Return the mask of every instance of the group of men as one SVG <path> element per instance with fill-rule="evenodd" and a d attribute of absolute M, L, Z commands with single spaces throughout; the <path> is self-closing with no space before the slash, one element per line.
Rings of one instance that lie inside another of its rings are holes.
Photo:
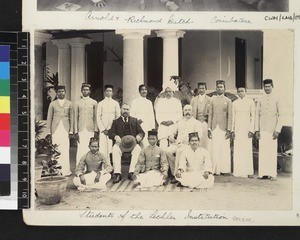
<path fill-rule="evenodd" d="M 246 87 L 237 88 L 238 99 L 232 103 L 230 99 L 225 96 L 225 83 L 222 79 L 216 82 L 216 96 L 210 97 L 206 94 L 206 83 L 198 83 L 198 91 L 199 95 L 192 98 L 191 103 L 182 107 L 181 102 L 173 96 L 174 92 L 169 86 L 165 90 L 165 98 L 158 98 L 154 108 L 151 101 L 147 99 L 147 86 L 143 85 L 139 86 L 140 97 L 133 100 L 131 104 L 125 103 L 120 106 L 118 102 L 113 99 L 113 86 L 108 84 L 104 88 L 105 98 L 98 103 L 89 97 L 91 90 L 90 84 L 83 83 L 81 88 L 82 98 L 74 104 L 65 99 L 65 86 L 57 86 L 57 99 L 50 103 L 47 119 L 48 127 L 53 142 L 58 144 L 61 151 L 60 162 L 62 166 L 63 175 L 70 175 L 69 138 L 74 137 L 78 143 L 76 161 L 77 167 L 74 183 L 79 189 L 96 188 L 105 188 L 107 183 L 111 178 L 111 172 L 115 173 L 113 183 L 122 181 L 121 164 L 124 153 L 129 153 L 131 158 L 128 179 L 135 181 L 135 186 L 146 187 L 158 186 L 167 183 L 167 179 L 171 174 L 171 183 L 176 183 L 180 186 L 187 186 L 193 188 L 209 188 L 213 186 L 214 175 L 230 175 L 231 169 L 230 138 L 234 139 L 233 170 L 233 176 L 253 178 L 252 137 L 256 136 L 259 140 L 259 178 L 267 177 L 276 181 L 277 169 L 277 139 L 281 128 L 280 121 L 279 103 L 276 97 L 272 95 L 273 81 L 267 78 L 264 82 L 265 95 L 259 99 L 256 105 L 253 100 L 246 97 Z"/>

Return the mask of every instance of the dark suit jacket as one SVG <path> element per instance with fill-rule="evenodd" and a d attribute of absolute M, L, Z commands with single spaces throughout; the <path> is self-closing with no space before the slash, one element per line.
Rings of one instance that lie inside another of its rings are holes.
<path fill-rule="evenodd" d="M 118 118 L 112 121 L 113 122 L 108 134 L 109 138 L 113 140 L 113 143 L 115 143 L 114 137 L 117 135 L 122 138 L 124 135 L 125 137 L 125 124 L 121 116 Z M 139 135 L 143 138 L 145 134 L 140 125 L 138 122 L 138 119 L 133 117 L 129 117 L 128 120 L 128 121 L 130 125 L 130 135 L 134 136 L 135 138 L 138 134 Z"/>

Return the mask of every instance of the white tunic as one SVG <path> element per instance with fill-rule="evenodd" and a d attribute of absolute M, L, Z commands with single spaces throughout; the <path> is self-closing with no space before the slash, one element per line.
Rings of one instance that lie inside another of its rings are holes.
<path fill-rule="evenodd" d="M 161 139 L 166 138 L 171 134 L 172 134 L 174 127 L 174 125 L 168 126 L 161 125 L 161 122 L 166 121 L 173 121 L 175 124 L 182 116 L 182 109 L 181 102 L 177 99 L 173 97 L 169 99 L 165 98 L 162 98 L 158 100 L 156 108 L 156 119 L 159 125 L 158 132 L 158 139 Z"/>
<path fill-rule="evenodd" d="M 233 158 L 234 168 L 233 175 L 237 177 L 246 177 L 249 175 L 253 175 L 253 165 L 252 142 L 252 138 L 249 138 L 248 135 L 249 132 L 254 133 L 255 107 L 254 101 L 246 97 L 242 99 L 240 98 L 233 102 L 233 124 L 232 128 L 235 134 L 234 147 L 234 154 Z"/>
<path fill-rule="evenodd" d="M 99 129 L 100 145 L 100 152 L 103 153 L 108 159 L 110 153 L 112 149 L 112 142 L 106 135 L 102 133 L 105 130 L 109 130 L 111 127 L 113 120 L 119 117 L 120 117 L 120 107 L 118 102 L 111 98 L 106 98 L 99 102 L 97 108 L 97 125 Z"/>

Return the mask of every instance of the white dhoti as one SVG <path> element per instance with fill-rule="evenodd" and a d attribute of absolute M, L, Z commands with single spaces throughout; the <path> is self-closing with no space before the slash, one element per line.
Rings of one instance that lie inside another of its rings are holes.
<path fill-rule="evenodd" d="M 90 138 L 94 137 L 94 132 L 90 132 L 85 128 L 84 130 L 78 133 L 79 137 L 79 142 L 77 147 L 76 162 L 76 167 L 78 163 L 83 155 L 87 153 L 90 149 L 89 148 L 89 144 Z"/>
<path fill-rule="evenodd" d="M 181 174 L 181 178 L 175 178 L 184 186 L 186 186 L 190 188 L 212 188 L 214 183 L 214 177 L 212 174 L 208 175 L 208 179 L 205 179 L 203 176 L 204 171 L 193 171 L 191 172 L 184 172 Z"/>
<path fill-rule="evenodd" d="M 167 126 L 160 124 L 158 128 L 158 139 L 160 142 L 160 147 L 164 150 L 166 150 L 168 146 L 168 137 L 174 133 L 174 127 L 175 125 L 173 124 L 169 126 Z"/>
<path fill-rule="evenodd" d="M 248 175 L 252 175 L 254 174 L 252 146 L 252 138 L 248 138 L 248 132 L 242 132 L 240 133 L 235 133 L 234 147 L 233 164 L 234 169 L 233 174 L 236 177 L 247 177 Z"/>
<path fill-rule="evenodd" d="M 167 158 L 170 168 L 172 175 L 175 175 L 178 168 L 180 156 L 183 151 L 189 147 L 189 145 L 183 144 L 171 144 L 167 149 L 166 154 L 167 152 Z M 174 155 L 175 153 L 175 157 Z"/>
<path fill-rule="evenodd" d="M 62 169 L 61 171 L 63 175 L 69 175 L 71 174 L 70 167 L 70 155 L 69 157 L 70 145 L 69 134 L 64 127 L 62 121 L 60 121 L 60 122 L 57 129 L 56 130 L 52 135 L 52 143 L 54 144 L 58 144 L 58 149 L 61 153 L 61 154 L 58 159 L 58 160 L 62 167 Z"/>
<path fill-rule="evenodd" d="M 106 174 L 101 173 L 100 178 L 98 183 L 94 183 L 95 178 L 97 174 L 97 173 L 93 171 L 90 173 L 84 174 L 84 177 L 86 181 L 86 185 L 83 185 L 80 180 L 80 177 L 74 177 L 73 182 L 76 187 L 78 187 L 78 190 L 93 189 L 105 189 L 108 187 L 106 186 L 107 182 L 111 179 L 111 174 L 109 173 L 104 173 Z"/>
<path fill-rule="evenodd" d="M 212 169 L 213 173 L 217 174 L 224 173 L 229 173 L 231 172 L 231 168 L 230 147 L 230 139 L 225 139 L 225 136 L 226 132 L 222 130 L 221 130 L 218 125 L 212 132 L 212 139 L 211 144 L 212 144 L 211 148 L 212 160 Z"/>
<path fill-rule="evenodd" d="M 111 159 L 109 157 L 109 155 L 112 151 L 112 140 L 108 138 L 108 136 L 103 133 L 100 133 L 99 136 L 99 150 L 107 159 Z"/>
<path fill-rule="evenodd" d="M 156 170 L 151 170 L 145 173 L 141 173 L 137 175 L 137 179 L 134 181 L 140 183 L 140 187 L 142 188 L 146 188 L 151 187 L 160 186 L 164 183 L 163 176 L 163 175 L 160 171 Z"/>
<path fill-rule="evenodd" d="M 276 178 L 277 174 L 277 139 L 273 141 L 273 133 L 272 133 L 265 131 L 260 131 L 259 150 L 258 171 L 259 177 L 268 176 Z"/>
<path fill-rule="evenodd" d="M 120 148 L 117 144 L 114 144 L 112 151 L 113 163 L 114 173 L 117 173 L 121 174 L 121 162 L 122 152 Z M 139 155 L 141 150 L 141 147 L 137 144 L 134 148 L 131 153 L 131 161 L 130 163 L 129 172 L 134 172 L 135 168 L 136 163 L 137 165 Z"/>
<path fill-rule="evenodd" d="M 203 122 L 201 123 L 202 127 L 202 135 L 200 141 L 200 147 L 205 148 L 203 149 L 209 150 L 208 144 L 209 146 L 209 140 L 207 130 L 207 123 L 205 122 Z"/>

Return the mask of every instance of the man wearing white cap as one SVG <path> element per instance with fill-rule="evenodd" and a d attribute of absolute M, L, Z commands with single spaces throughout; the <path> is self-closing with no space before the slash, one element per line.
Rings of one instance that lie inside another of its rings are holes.
<path fill-rule="evenodd" d="M 221 80 L 216 81 L 216 86 L 217 96 L 212 97 L 209 107 L 208 128 L 208 136 L 212 141 L 212 163 L 213 167 L 212 172 L 217 175 L 221 173 L 228 176 L 231 172 L 231 163 L 230 142 L 232 123 L 232 104 L 231 100 L 224 95 L 225 91 L 225 81 Z"/>
<path fill-rule="evenodd" d="M 165 92 L 166 97 L 164 98 L 160 98 L 157 103 L 156 108 L 156 119 L 159 125 L 158 130 L 158 135 L 159 143 L 161 148 L 165 149 L 169 146 L 168 137 L 172 134 L 173 134 L 174 125 L 182 116 L 182 107 L 181 102 L 177 99 L 173 97 L 174 92 L 173 91 L 170 87 L 166 87 Z"/>
<path fill-rule="evenodd" d="M 100 152 L 104 154 L 108 159 L 109 157 L 110 152 L 111 154 L 112 146 L 112 142 L 108 137 L 108 131 L 111 127 L 113 120 L 119 117 L 120 115 L 120 108 L 119 104 L 116 100 L 112 99 L 113 91 L 113 86 L 109 84 L 104 85 L 105 90 L 104 93 L 105 97 L 103 100 L 98 103 L 97 110 L 97 125 L 99 130 L 100 148 Z"/>
<path fill-rule="evenodd" d="M 72 103 L 64 98 L 66 93 L 65 86 L 57 86 L 56 95 L 57 93 L 57 99 L 51 102 L 49 106 L 47 117 L 47 127 L 52 138 L 52 144 L 58 144 L 58 149 L 61 153 L 60 158 L 59 156 L 59 161 L 62 167 L 62 174 L 66 176 L 71 175 L 70 166 L 70 159 L 69 155 L 70 145 L 70 141 L 69 139 L 73 134 L 74 113 Z"/>
<path fill-rule="evenodd" d="M 76 159 L 76 165 L 80 159 L 85 153 L 89 151 L 89 147 L 88 143 L 90 139 L 95 135 L 98 130 L 96 119 L 97 102 L 93 99 L 89 97 L 90 95 L 91 85 L 87 83 L 83 83 L 81 89 L 82 94 L 82 98 L 76 102 L 74 110 L 75 114 L 74 121 L 74 129 L 75 137 L 78 142 L 77 152 Z"/>
<path fill-rule="evenodd" d="M 212 173 L 212 164 L 210 160 L 210 156 L 207 150 L 199 146 L 200 139 L 197 132 L 195 133 L 189 133 L 189 145 L 190 145 L 187 149 L 183 151 L 180 157 L 178 170 L 176 172 L 176 178 L 179 182 L 178 186 L 186 186 L 190 188 L 212 188 L 214 183 L 214 176 L 210 173 Z"/>
<path fill-rule="evenodd" d="M 259 163 L 258 170 L 259 178 L 267 177 L 274 181 L 276 180 L 277 172 L 277 142 L 278 136 L 281 130 L 282 125 L 281 120 L 281 114 L 280 103 L 277 97 L 272 93 L 273 87 L 273 83 L 272 79 L 265 79 L 263 82 L 265 92 L 264 96 L 259 99 L 257 103 L 256 116 L 255 126 L 256 136 L 259 141 Z"/>
<path fill-rule="evenodd" d="M 152 102 L 146 98 L 148 92 L 147 90 L 147 86 L 143 84 L 139 86 L 139 90 L 140 96 L 132 101 L 130 115 L 133 117 L 137 118 L 145 134 L 152 129 L 155 129 L 155 120 L 153 106 Z M 149 144 L 147 140 L 147 136 L 145 136 L 141 143 L 142 147 L 145 147 L 149 145 Z"/>

